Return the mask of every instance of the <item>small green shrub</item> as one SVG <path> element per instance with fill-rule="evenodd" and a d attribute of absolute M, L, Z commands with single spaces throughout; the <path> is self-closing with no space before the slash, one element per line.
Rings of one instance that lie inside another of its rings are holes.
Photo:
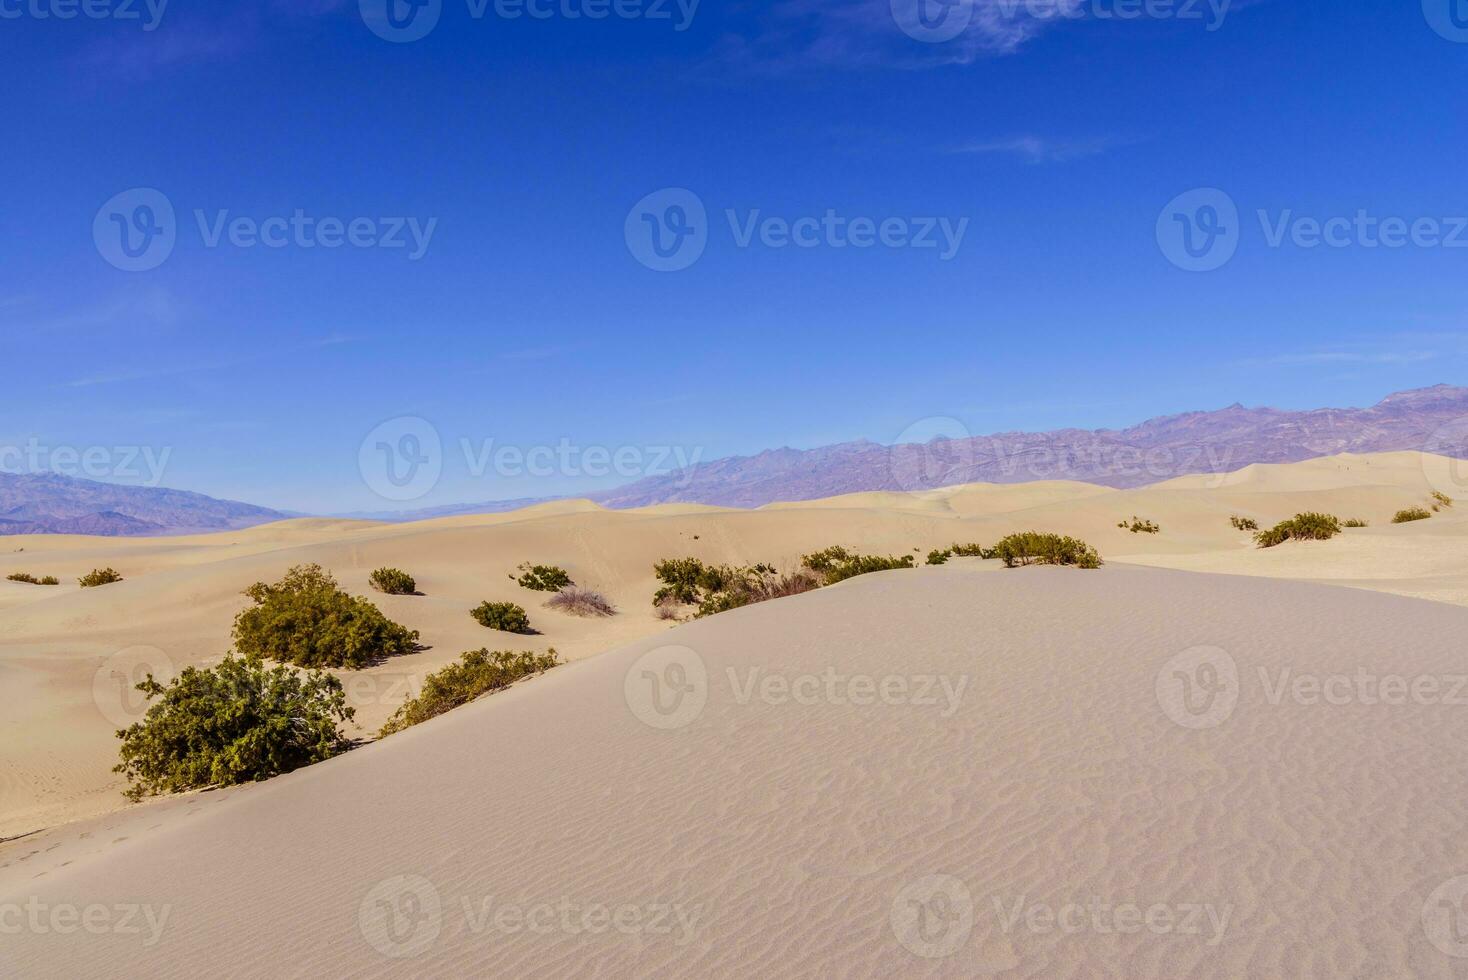
<path fill-rule="evenodd" d="M 911 554 L 900 557 L 865 556 L 852 552 L 841 546 L 836 546 L 802 557 L 802 566 L 821 578 L 821 585 L 831 585 L 859 575 L 888 570 L 914 567 L 915 563 Z"/>
<path fill-rule="evenodd" d="M 354 717 L 339 680 L 319 670 L 302 673 L 282 665 L 268 670 L 259 656 L 229 657 L 214 669 L 188 667 L 165 687 L 150 674 L 137 688 L 153 701 L 142 720 L 119 732 L 121 762 L 113 769 L 127 777 L 129 798 L 261 780 L 330 758 L 351 746 L 337 725 Z"/>
<path fill-rule="evenodd" d="M 518 568 L 522 573 L 516 581 L 520 586 L 534 591 L 557 592 L 574 584 L 568 573 L 563 569 L 556 566 L 542 565 L 533 565 L 523 562 Z"/>
<path fill-rule="evenodd" d="M 1237 516 L 1231 516 L 1230 521 L 1231 525 L 1237 530 L 1254 532 L 1259 530 L 1259 525 L 1255 519 Z"/>
<path fill-rule="evenodd" d="M 21 583 L 39 585 L 60 585 L 59 579 L 54 576 L 46 576 L 41 578 L 37 578 L 29 573 L 14 573 L 7 576 L 7 580 Z"/>
<path fill-rule="evenodd" d="M 1428 519 L 1432 516 L 1430 512 L 1424 508 L 1420 507 L 1413 507 L 1398 511 L 1394 516 L 1392 520 L 1392 524 L 1402 524 L 1421 520 Z"/>
<path fill-rule="evenodd" d="M 549 608 L 574 615 L 586 617 L 605 617 L 614 615 L 616 611 L 613 605 L 600 593 L 574 586 L 568 586 L 560 591 L 546 603 Z"/>
<path fill-rule="evenodd" d="M 123 577 L 113 569 L 109 567 L 101 569 L 96 569 L 79 579 L 79 585 L 84 588 L 101 586 L 123 581 Z"/>
<path fill-rule="evenodd" d="M 333 577 L 316 564 L 291 567 L 284 578 L 273 586 L 259 581 L 244 592 L 256 604 L 238 614 L 233 627 L 235 648 L 245 655 L 257 655 L 305 667 L 361 668 L 391 656 L 414 651 L 420 635 L 386 618 L 370 601 L 342 592 Z"/>
<path fill-rule="evenodd" d="M 1364 528 L 1370 526 L 1365 520 L 1353 518 L 1347 520 L 1342 523 L 1342 528 Z"/>
<path fill-rule="evenodd" d="M 416 581 L 411 575 L 397 568 L 385 567 L 374 570 L 369 577 L 369 583 L 376 590 L 386 594 L 397 595 L 417 595 Z"/>
<path fill-rule="evenodd" d="M 926 565 L 941 565 L 946 563 L 952 554 L 951 550 L 934 550 L 929 552 L 926 561 Z"/>
<path fill-rule="evenodd" d="M 1135 534 L 1139 533 L 1156 534 L 1160 533 L 1160 527 L 1150 520 L 1140 519 L 1134 515 L 1129 522 L 1123 519 L 1117 526 Z"/>
<path fill-rule="evenodd" d="M 1085 569 L 1098 569 L 1103 563 L 1095 549 L 1079 539 L 1050 533 L 1029 531 L 1008 535 L 996 545 L 997 556 L 1010 568 L 1034 564 L 1073 566 Z"/>
<path fill-rule="evenodd" d="M 677 606 L 697 605 L 696 616 L 702 617 L 755 603 L 797 594 L 818 588 L 822 583 L 815 574 L 804 570 L 782 573 L 769 564 L 740 567 L 726 565 L 710 566 L 695 558 L 662 560 L 654 565 L 655 575 L 665 584 L 655 593 L 654 601 L 659 617 L 665 619 L 677 618 Z"/>
<path fill-rule="evenodd" d="M 554 648 L 542 655 L 531 652 L 514 653 L 481 649 L 464 653 L 460 660 L 428 676 L 419 695 L 408 700 L 382 727 L 378 736 L 384 737 L 443 714 L 455 708 L 473 701 L 487 693 L 505 688 L 525 677 L 545 672 L 560 663 Z"/>
<path fill-rule="evenodd" d="M 1340 520 L 1336 516 L 1313 512 L 1306 512 L 1295 516 L 1255 535 L 1256 544 L 1261 548 L 1271 548 L 1290 540 L 1309 541 L 1318 541 L 1329 540 L 1341 532 L 1342 528 Z"/>
<path fill-rule="evenodd" d="M 986 549 L 977 543 L 961 544 L 956 543 L 948 549 L 950 555 L 958 557 L 969 557 L 990 558 L 994 557 L 992 549 Z"/>
<path fill-rule="evenodd" d="M 471 616 L 484 627 L 496 630 L 514 633 L 530 633 L 531 629 L 528 615 L 522 607 L 510 602 L 493 602 L 485 601 L 471 611 Z"/>

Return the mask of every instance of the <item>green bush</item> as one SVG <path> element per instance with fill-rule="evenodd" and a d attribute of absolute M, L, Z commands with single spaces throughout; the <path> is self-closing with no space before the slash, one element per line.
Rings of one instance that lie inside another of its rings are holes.
<path fill-rule="evenodd" d="M 522 573 L 516 581 L 520 586 L 534 591 L 557 592 L 574 584 L 568 573 L 563 569 L 556 566 L 523 564 L 517 568 Z"/>
<path fill-rule="evenodd" d="M 740 567 L 726 565 L 710 566 L 695 558 L 660 560 L 654 567 L 655 575 L 664 583 L 653 598 L 661 619 L 676 618 L 676 605 L 697 605 L 696 616 L 701 617 L 755 603 L 797 594 L 818 588 L 821 584 L 816 575 L 804 570 L 782 573 L 769 564 Z"/>
<path fill-rule="evenodd" d="M 941 565 L 946 563 L 952 554 L 951 550 L 934 550 L 929 552 L 926 561 L 926 565 Z"/>
<path fill-rule="evenodd" d="M 866 556 L 851 552 L 839 545 L 802 557 L 802 566 L 820 577 L 822 585 L 830 585 L 863 574 L 894 569 L 914 567 L 914 558 L 909 555 L 898 557 Z"/>
<path fill-rule="evenodd" d="M 491 629 L 514 633 L 528 633 L 532 632 L 528 615 L 522 607 L 510 602 L 493 602 L 485 601 L 471 611 L 471 616 L 483 626 Z"/>
<path fill-rule="evenodd" d="M 113 569 L 109 567 L 101 569 L 96 569 L 79 579 L 79 585 L 84 588 L 101 586 L 123 581 L 123 577 Z"/>
<path fill-rule="evenodd" d="M 950 555 L 958 557 L 969 557 L 990 558 L 994 557 L 993 549 L 986 549 L 977 543 L 961 544 L 956 543 L 948 549 Z"/>
<path fill-rule="evenodd" d="M 1128 530 L 1135 534 L 1140 533 L 1155 534 L 1160 533 L 1160 528 L 1154 521 L 1141 519 L 1134 515 L 1129 522 L 1125 520 L 1121 521 L 1117 526 L 1122 529 Z"/>
<path fill-rule="evenodd" d="M 1424 508 L 1420 507 L 1413 507 L 1398 511 L 1394 516 L 1392 520 L 1392 524 L 1399 524 L 1428 519 L 1432 516 L 1430 512 Z"/>
<path fill-rule="evenodd" d="M 1229 521 L 1235 529 L 1245 531 L 1259 531 L 1259 524 L 1254 519 L 1237 516 L 1232 516 Z"/>
<path fill-rule="evenodd" d="M 1035 564 L 1073 566 L 1085 569 L 1099 568 L 1103 563 L 1095 549 L 1079 539 L 1050 533 L 1029 531 L 1008 535 L 995 546 L 998 557 L 1010 568 Z"/>
<path fill-rule="evenodd" d="M 428 676 L 419 695 L 408 700 L 382 727 L 378 736 L 384 737 L 443 714 L 455 708 L 473 701 L 487 693 L 505 688 L 522 678 L 544 672 L 560 664 L 554 648 L 542 655 L 531 652 L 514 653 L 482 649 L 462 654 L 460 661 L 449 665 Z"/>
<path fill-rule="evenodd" d="M 21 583 L 39 585 L 59 585 L 59 579 L 54 576 L 46 576 L 39 579 L 28 573 L 14 573 L 7 576 L 7 580 Z"/>
<path fill-rule="evenodd" d="M 259 581 L 244 592 L 256 604 L 238 614 L 232 633 L 236 647 L 242 654 L 266 657 L 305 667 L 363 668 L 388 657 L 414 651 L 420 634 L 387 619 L 370 601 L 342 592 L 333 577 L 316 564 L 293 566 L 282 580 L 272 586 Z"/>
<path fill-rule="evenodd" d="M 1364 528 L 1370 525 L 1364 520 L 1352 518 L 1347 520 L 1342 523 L 1342 528 Z"/>
<path fill-rule="evenodd" d="M 1271 548 L 1290 540 L 1309 541 L 1329 540 L 1341 532 L 1342 528 L 1340 520 L 1336 516 L 1313 512 L 1306 512 L 1295 516 L 1255 535 L 1256 542 L 1260 548 Z"/>
<path fill-rule="evenodd" d="M 416 580 L 406 572 L 395 568 L 385 567 L 374 570 L 369 577 L 369 582 L 373 588 L 386 594 L 399 595 L 417 595 Z"/>
<path fill-rule="evenodd" d="M 259 656 L 229 657 L 213 669 L 188 667 L 165 687 L 150 674 L 137 688 L 153 701 L 142 720 L 119 732 L 121 762 L 113 769 L 127 777 L 129 798 L 261 780 L 330 758 L 351 746 L 337 725 L 354 717 L 339 680 L 319 670 L 302 673 L 282 665 L 268 670 Z"/>

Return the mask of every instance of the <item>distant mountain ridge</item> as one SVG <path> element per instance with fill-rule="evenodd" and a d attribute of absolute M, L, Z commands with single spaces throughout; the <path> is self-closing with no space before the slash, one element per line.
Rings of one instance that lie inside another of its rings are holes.
<path fill-rule="evenodd" d="M 46 534 L 78 534 L 104 536 L 150 535 L 236 529 L 286 518 L 281 512 L 186 491 L 103 483 L 51 473 L 21 474 L 0 471 L 0 535 Z"/>

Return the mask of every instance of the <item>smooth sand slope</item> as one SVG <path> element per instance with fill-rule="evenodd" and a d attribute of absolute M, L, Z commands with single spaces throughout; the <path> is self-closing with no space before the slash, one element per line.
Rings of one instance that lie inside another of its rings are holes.
<path fill-rule="evenodd" d="M 1058 978 L 1460 977 L 1453 912 L 1468 889 L 1467 757 L 1465 608 L 1315 585 L 1116 566 L 1092 572 L 968 563 L 871 575 L 811 594 L 720 615 L 564 668 L 327 763 L 252 787 L 183 798 L 17 841 L 0 866 L 0 908 L 26 927 L 0 945 L 4 977 L 386 976 L 625 977 L 1003 976 Z"/>
<path fill-rule="evenodd" d="M 574 500 L 511 513 L 391 525 L 357 521 L 303 520 L 196 538 L 118 539 L 49 536 L 0 538 L 0 573 L 54 574 L 66 584 L 45 588 L 0 580 L 0 840 L 120 808 L 114 730 L 136 719 L 145 706 L 130 688 L 148 669 L 164 675 L 191 664 L 215 663 L 228 650 L 232 617 L 248 603 L 240 592 L 256 580 L 276 580 L 293 564 L 319 561 L 353 592 L 370 595 L 390 617 L 421 631 L 426 651 L 344 676 L 362 736 L 375 731 L 427 674 L 472 648 L 555 649 L 572 661 L 670 629 L 652 615 L 655 560 L 691 554 L 713 562 L 769 562 L 794 567 L 801 555 L 839 542 L 869 552 L 918 554 L 959 541 L 991 544 L 1004 533 L 1033 528 L 1079 535 L 1097 546 L 1108 561 L 1322 581 L 1468 604 L 1468 465 L 1413 453 L 1340 456 L 1284 466 L 1254 466 L 1227 476 L 1186 477 L 1141 490 L 1119 491 L 1073 482 L 967 486 L 916 494 L 863 494 L 742 511 L 684 505 L 615 512 Z M 1253 517 L 1266 526 L 1307 508 L 1367 519 L 1373 525 L 1330 542 L 1259 551 L 1227 522 L 1231 513 Z M 526 560 L 564 565 L 580 584 L 603 591 L 621 610 L 612 619 L 584 620 L 543 609 L 544 595 L 520 589 L 508 575 Z M 484 599 L 520 602 L 541 634 L 522 638 L 482 629 L 467 614 Z M 415 574 L 423 596 L 391 597 L 370 592 L 367 574 L 386 564 Z M 1397 509 L 1426 502 L 1435 487 L 1465 501 L 1420 524 L 1394 527 L 1387 522 Z M 127 581 L 95 589 L 77 589 L 76 576 L 105 564 L 118 569 Z M 1160 535 L 1130 534 L 1115 524 L 1135 514 L 1160 523 Z M 1162 615 L 1165 610 L 1148 606 L 1137 615 Z"/>

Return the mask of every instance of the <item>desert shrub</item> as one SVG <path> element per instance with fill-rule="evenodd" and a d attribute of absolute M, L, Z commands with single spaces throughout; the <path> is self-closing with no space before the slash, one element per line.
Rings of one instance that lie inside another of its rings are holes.
<path fill-rule="evenodd" d="M 300 672 L 282 665 L 268 670 L 259 656 L 229 657 L 214 669 L 188 667 L 165 687 L 150 675 L 136 687 L 152 702 L 142 720 L 119 732 L 121 761 L 113 770 L 125 775 L 130 785 L 126 795 L 135 800 L 150 795 L 261 780 L 330 758 L 351 746 L 337 725 L 354 717 L 339 680 L 321 671 Z"/>
<path fill-rule="evenodd" d="M 397 595 L 415 595 L 417 591 L 415 579 L 409 574 L 397 568 L 384 567 L 374 570 L 369 577 L 369 582 L 373 588 L 386 594 Z"/>
<path fill-rule="evenodd" d="M 680 603 L 671 599 L 665 599 L 655 602 L 655 615 L 658 620 L 667 621 L 678 620 L 680 613 Z"/>
<path fill-rule="evenodd" d="M 1118 527 L 1129 531 L 1134 534 L 1139 533 L 1155 534 L 1160 533 L 1160 527 L 1150 519 L 1144 520 L 1134 515 L 1129 522 L 1124 520 L 1118 523 Z"/>
<path fill-rule="evenodd" d="M 471 616 L 483 626 L 491 629 L 515 633 L 530 633 L 531 629 L 528 613 L 520 606 L 510 602 L 493 602 L 485 601 L 471 611 Z"/>
<path fill-rule="evenodd" d="M 767 564 L 739 567 L 726 565 L 710 566 L 694 558 L 662 560 L 654 565 L 655 575 L 665 584 L 655 593 L 654 601 L 659 617 L 665 619 L 677 619 L 677 606 L 697 605 L 696 616 L 701 617 L 755 603 L 797 594 L 817 588 L 822 584 L 817 575 L 804 569 L 792 572 L 782 572 Z"/>
<path fill-rule="evenodd" d="M 948 549 L 950 555 L 960 557 L 993 557 L 992 549 L 986 549 L 977 543 L 961 544 L 956 543 Z"/>
<path fill-rule="evenodd" d="M 1370 526 L 1365 520 L 1352 518 L 1347 520 L 1342 523 L 1342 528 L 1364 528 Z"/>
<path fill-rule="evenodd" d="M 1237 516 L 1232 516 L 1229 521 L 1235 529 L 1243 531 L 1259 531 L 1259 524 L 1254 519 Z"/>
<path fill-rule="evenodd" d="M 123 577 L 113 569 L 109 567 L 101 569 L 96 569 L 79 579 L 79 585 L 84 588 L 101 586 L 123 581 Z"/>
<path fill-rule="evenodd" d="M 546 603 L 549 608 L 579 616 L 593 616 L 604 617 L 614 615 L 616 611 L 612 604 L 598 592 L 574 586 L 569 586 L 559 591 Z"/>
<path fill-rule="evenodd" d="M 675 559 L 664 559 L 654 564 L 654 574 L 663 584 L 654 595 L 654 604 L 660 604 L 667 600 L 680 604 L 697 604 L 705 593 L 718 590 L 723 586 L 722 570 L 705 565 L 700 559 L 690 557 Z"/>
<path fill-rule="evenodd" d="M 7 576 L 7 580 L 21 583 L 39 585 L 60 585 L 59 579 L 54 576 L 46 576 L 41 578 L 37 578 L 29 573 L 14 573 Z"/>
<path fill-rule="evenodd" d="M 401 706 L 381 729 L 379 735 L 384 737 L 435 717 L 474 700 L 487 693 L 505 688 L 522 678 L 544 672 L 560 664 L 554 648 L 543 654 L 528 652 L 514 653 L 481 649 L 464 653 L 459 660 L 430 675 L 425 679 L 421 693 Z"/>
<path fill-rule="evenodd" d="M 997 556 L 1010 568 L 1033 564 L 1067 565 L 1087 569 L 1099 568 L 1103 562 L 1095 549 L 1079 539 L 1050 533 L 1029 531 L 1008 535 L 996 545 Z"/>
<path fill-rule="evenodd" d="M 540 565 L 533 565 L 523 562 L 517 569 L 523 573 L 516 580 L 519 585 L 530 590 L 548 592 L 558 592 L 574 584 L 568 573 L 563 569 L 556 566 Z"/>
<path fill-rule="evenodd" d="M 929 552 L 926 561 L 926 565 L 941 565 L 946 563 L 952 554 L 951 550 L 934 550 Z"/>
<path fill-rule="evenodd" d="M 1451 497 L 1439 491 L 1434 491 L 1430 494 L 1437 504 L 1433 507 L 1434 512 L 1442 507 L 1452 507 L 1454 502 Z"/>
<path fill-rule="evenodd" d="M 1430 512 L 1424 508 L 1420 507 L 1413 507 L 1398 511 L 1394 516 L 1392 520 L 1392 524 L 1398 524 L 1407 523 L 1430 518 L 1432 516 Z"/>
<path fill-rule="evenodd" d="M 242 654 L 263 656 L 304 667 L 361 668 L 393 655 L 414 651 L 419 635 L 386 618 L 371 602 L 340 590 L 334 578 L 317 564 L 293 566 L 281 581 L 273 585 L 257 582 L 244 592 L 256 603 L 236 616 L 233 631 L 235 646 Z"/>
<path fill-rule="evenodd" d="M 1306 512 L 1279 523 L 1272 528 L 1254 535 L 1259 548 L 1271 548 L 1290 540 L 1309 541 L 1329 540 L 1341 532 L 1342 528 L 1340 520 L 1336 516 L 1313 512 Z"/>
<path fill-rule="evenodd" d="M 821 585 L 830 585 L 862 574 L 893 569 L 914 567 L 914 558 L 909 555 L 898 557 L 866 556 L 851 552 L 839 545 L 802 557 L 802 566 L 821 578 Z"/>

